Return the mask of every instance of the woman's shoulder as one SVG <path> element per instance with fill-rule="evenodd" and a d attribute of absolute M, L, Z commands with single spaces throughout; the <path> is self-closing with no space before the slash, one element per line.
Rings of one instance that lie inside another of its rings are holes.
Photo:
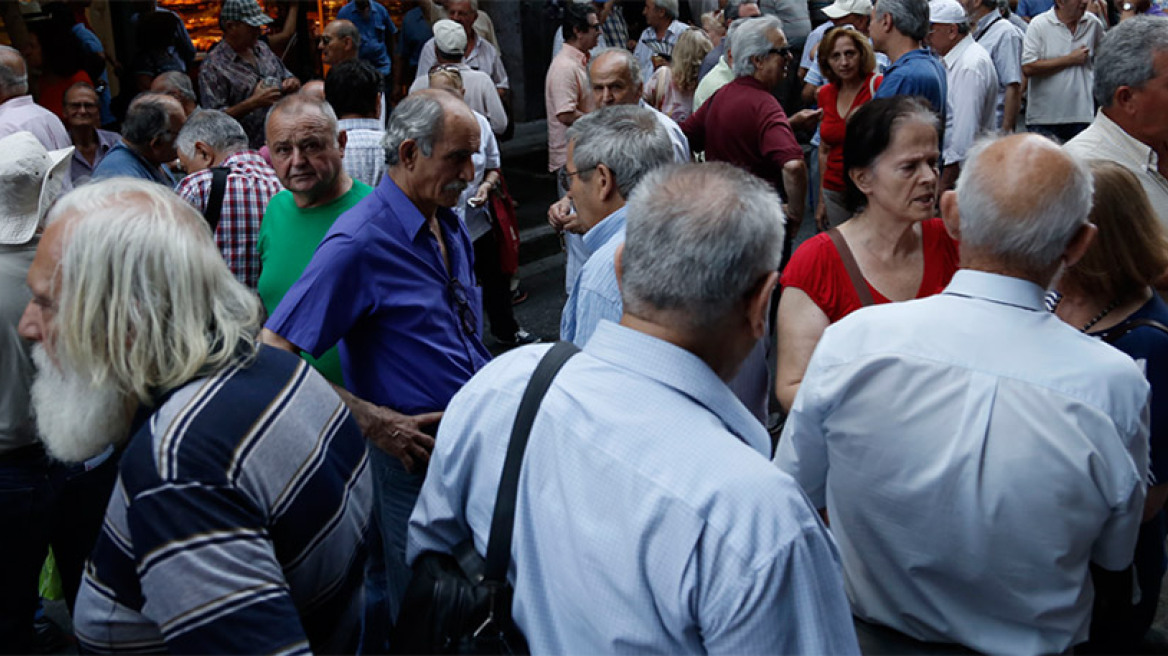
<path fill-rule="evenodd" d="M 796 249 L 783 271 L 781 281 L 784 287 L 795 286 L 808 291 L 807 286 L 820 286 L 831 278 L 829 272 L 840 266 L 839 256 L 828 234 L 823 232 L 808 239 Z"/>

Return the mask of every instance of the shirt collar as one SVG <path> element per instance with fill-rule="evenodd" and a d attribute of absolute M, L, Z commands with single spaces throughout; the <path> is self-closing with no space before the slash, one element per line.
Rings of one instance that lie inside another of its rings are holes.
<path fill-rule="evenodd" d="M 565 55 L 577 61 L 580 65 L 585 66 L 588 60 L 588 53 L 585 52 L 568 43 L 564 43 L 561 50 Z"/>
<path fill-rule="evenodd" d="M 947 70 L 952 70 L 954 66 L 958 63 L 964 54 L 971 46 L 973 39 L 970 35 L 966 35 L 945 55 L 942 58 Z"/>
<path fill-rule="evenodd" d="M 977 21 L 977 26 L 973 32 L 975 39 L 980 39 L 988 31 L 991 26 L 1004 18 L 996 11 L 990 11 Z"/>
<path fill-rule="evenodd" d="M 583 235 L 583 243 L 590 253 L 594 253 L 605 244 L 616 234 L 626 226 L 626 206 L 622 206 L 599 222 Z"/>
<path fill-rule="evenodd" d="M 977 298 L 997 303 L 1038 311 L 1045 311 L 1044 300 L 1045 290 L 1037 284 L 1019 278 L 969 269 L 958 269 L 943 294 Z"/>
<path fill-rule="evenodd" d="M 648 378 L 675 390 L 704 407 L 719 418 L 727 429 L 747 445 L 769 459 L 771 455 L 771 439 L 765 428 L 742 404 L 726 384 L 696 355 L 677 346 L 624 326 L 603 319 L 584 348 L 585 352 L 603 361 Z"/>
<path fill-rule="evenodd" d="M 427 225 L 427 219 L 420 212 L 414 203 L 394 181 L 390 175 L 386 173 L 376 188 L 375 193 L 379 195 L 383 202 L 392 209 L 391 215 L 395 216 L 411 238 L 415 238 Z M 460 223 L 457 216 L 450 208 L 439 207 L 435 215 L 448 231 L 452 231 Z"/>
<path fill-rule="evenodd" d="M 0 106 L 7 108 L 16 108 L 35 104 L 31 95 L 26 94 L 24 95 L 15 97 L 8 100 L 1 104 Z"/>
<path fill-rule="evenodd" d="M 1158 171 L 1158 156 L 1152 148 L 1129 134 L 1100 110 L 1096 116 L 1095 123 L 1111 143 L 1125 150 L 1134 163 L 1138 162 L 1140 166 L 1145 166 L 1152 171 Z"/>

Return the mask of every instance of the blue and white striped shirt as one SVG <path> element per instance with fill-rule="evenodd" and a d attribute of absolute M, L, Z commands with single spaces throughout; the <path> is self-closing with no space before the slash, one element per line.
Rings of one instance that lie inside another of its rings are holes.
<path fill-rule="evenodd" d="M 133 437 L 120 463 L 120 476 L 108 506 L 105 523 L 87 567 L 74 612 L 74 627 L 81 647 L 87 651 L 218 653 L 353 653 L 359 645 L 363 600 L 362 594 L 372 485 L 364 439 L 338 396 L 318 373 L 294 355 L 264 346 L 254 361 L 190 382 L 167 398 Z"/>

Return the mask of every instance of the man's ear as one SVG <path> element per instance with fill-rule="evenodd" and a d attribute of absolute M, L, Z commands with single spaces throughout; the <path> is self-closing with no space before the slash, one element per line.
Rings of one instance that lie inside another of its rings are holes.
<path fill-rule="evenodd" d="M 407 139 L 400 144 L 398 149 L 399 161 L 408 168 L 412 167 L 419 153 L 416 141 L 411 139 Z"/>
<path fill-rule="evenodd" d="M 1093 224 L 1089 222 L 1081 225 L 1063 252 L 1063 259 L 1066 267 L 1070 267 L 1077 263 L 1087 251 L 1093 242 L 1097 234 L 1097 227 Z"/>
<path fill-rule="evenodd" d="M 340 131 L 337 136 L 338 146 L 343 155 L 347 142 L 347 131 Z"/>
<path fill-rule="evenodd" d="M 593 174 L 599 177 L 599 191 L 601 200 L 607 202 L 617 190 L 615 175 L 613 171 L 603 164 L 599 164 Z"/>
<path fill-rule="evenodd" d="M 960 242 L 960 218 L 959 209 L 957 201 L 957 195 L 955 191 L 951 190 L 942 193 L 940 200 L 941 213 L 943 222 L 950 237 L 956 241 Z"/>
<path fill-rule="evenodd" d="M 205 164 L 208 168 L 214 165 L 215 155 L 213 150 L 204 142 L 196 141 L 194 145 L 195 154 L 201 164 Z M 205 163 L 201 161 L 205 159 Z"/>
<path fill-rule="evenodd" d="M 774 290 L 779 280 L 779 272 L 771 271 L 755 287 L 746 300 L 747 319 L 754 339 L 762 338 L 766 334 L 768 317 L 771 305 L 771 298 Z"/>

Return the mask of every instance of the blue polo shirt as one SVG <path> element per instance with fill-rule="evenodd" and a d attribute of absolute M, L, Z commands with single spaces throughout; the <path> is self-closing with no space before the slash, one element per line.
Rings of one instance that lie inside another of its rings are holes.
<path fill-rule="evenodd" d="M 124 142 L 118 142 L 105 155 L 94 170 L 92 176 L 93 180 L 116 177 L 129 177 L 154 181 L 173 189 L 176 183 L 163 168 L 155 166 L 126 146 Z"/>
<path fill-rule="evenodd" d="M 481 297 L 473 276 L 473 246 L 465 227 L 451 210 L 440 207 L 438 214 L 452 270 L 448 273 L 435 238 L 422 214 L 387 174 L 373 192 L 337 219 L 322 241 L 300 279 L 290 288 L 265 326 L 315 357 L 338 344 L 346 388 L 358 397 L 408 415 L 444 410 L 450 399 L 491 357 L 481 341 Z"/>
<path fill-rule="evenodd" d="M 337 12 L 337 19 L 343 19 L 352 22 L 360 34 L 359 57 L 373 66 L 384 76 L 390 73 L 392 63 L 386 48 L 386 36 L 396 34 L 397 30 L 388 11 L 380 2 L 370 1 L 368 16 L 364 16 L 358 10 L 354 1 L 349 2 Z"/>
<path fill-rule="evenodd" d="M 899 95 L 910 95 L 924 97 L 941 117 L 943 125 L 946 111 L 947 83 L 946 71 L 941 60 L 929 51 L 923 48 L 910 51 L 885 69 L 883 81 L 874 98 L 884 98 Z"/>

